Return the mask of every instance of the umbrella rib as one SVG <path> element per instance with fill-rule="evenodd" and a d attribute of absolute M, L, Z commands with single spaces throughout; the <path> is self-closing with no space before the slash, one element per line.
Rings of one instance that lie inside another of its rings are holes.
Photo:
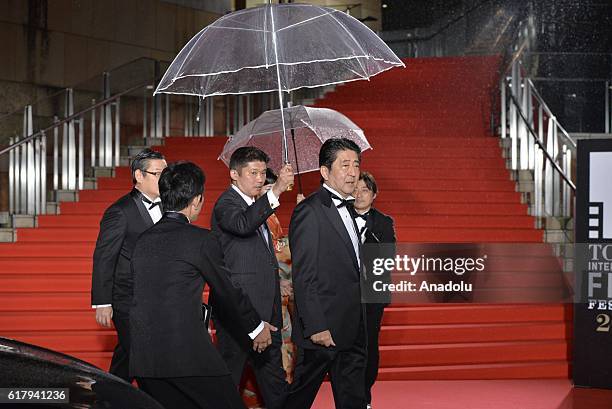
<path fill-rule="evenodd" d="M 270 32 L 270 31 L 263 29 L 246 28 L 230 27 L 223 27 L 213 26 L 215 27 L 210 27 L 212 28 L 229 30 L 246 31 L 265 32 Z"/>
<path fill-rule="evenodd" d="M 200 37 L 214 24 L 214 22 L 208 26 L 203 29 L 190 40 L 177 55 L 177 59 L 181 52 L 185 49 L 193 42 L 191 41 L 197 42 Z M 189 56 L 195 47 L 191 47 L 187 53 L 181 64 L 176 71 L 178 73 L 180 72 L 183 66 L 187 60 Z M 168 71 L 164 75 L 158 86 L 158 88 L 154 91 L 154 95 L 160 91 L 159 87 L 163 82 Z M 166 88 L 172 85 L 176 81 L 177 77 L 175 76 L 170 82 Z"/>
<path fill-rule="evenodd" d="M 342 57 L 331 59 L 318 59 L 309 61 L 291 62 L 284 62 L 278 63 L 278 65 L 289 66 L 293 65 L 308 64 L 323 62 L 330 62 L 342 60 L 346 60 L 358 58 L 365 58 L 372 59 L 378 61 L 382 61 L 393 66 L 398 66 L 399 64 L 370 56 L 364 55 L 357 55 L 359 56 Z M 176 80 L 191 77 L 200 77 L 211 76 L 238 72 L 244 69 L 248 69 L 269 68 L 264 64 L 260 65 L 241 67 L 237 69 L 233 70 L 227 70 L 210 73 L 187 74 L 181 75 L 177 75 L 174 79 Z"/>
<path fill-rule="evenodd" d="M 367 55 L 365 51 L 361 45 L 355 38 L 351 32 L 345 27 L 345 25 L 334 16 L 330 16 L 337 22 L 337 24 L 341 26 L 355 43 L 360 50 L 361 50 L 362 54 Z M 367 79 L 369 78 L 368 74 L 361 61 L 358 57 L 357 60 L 364 73 L 365 77 L 362 78 Z M 358 75 L 360 74 L 355 73 Z"/>
<path fill-rule="evenodd" d="M 307 19 L 287 26 L 280 29 L 276 30 L 277 33 L 293 27 L 307 23 L 316 19 L 324 17 L 331 14 L 340 11 L 334 10 L 330 10 L 332 11 L 326 12 L 323 14 L 312 17 Z M 319 7 L 316 8 L 320 9 L 325 10 L 325 8 Z"/>

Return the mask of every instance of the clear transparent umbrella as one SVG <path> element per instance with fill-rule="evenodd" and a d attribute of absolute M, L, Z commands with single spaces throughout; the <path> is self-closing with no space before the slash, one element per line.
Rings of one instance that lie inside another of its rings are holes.
<path fill-rule="evenodd" d="M 379 73 L 404 64 L 376 34 L 360 21 L 341 11 L 307 4 L 269 4 L 258 7 L 234 12 L 221 17 L 194 36 L 179 53 L 164 75 L 155 93 L 185 94 L 205 97 L 214 95 L 237 94 L 277 91 L 283 108 L 282 93 L 305 87 L 315 87 L 357 80 L 365 80 Z M 288 154 L 286 132 L 282 131 L 283 154 L 286 159 Z"/>
<path fill-rule="evenodd" d="M 321 145 L 328 139 L 344 137 L 353 141 L 364 151 L 371 147 L 362 130 L 346 116 L 332 109 L 301 106 L 294 106 L 289 108 L 266 111 L 243 127 L 227 141 L 219 157 L 228 167 L 231 155 L 237 149 L 244 146 L 255 146 L 266 152 L 270 157 L 269 167 L 276 170 L 280 168 L 282 164 L 287 162 L 291 163 L 295 173 L 303 173 L 319 169 L 318 156 Z M 278 149 L 279 142 L 283 137 L 284 130 L 290 130 L 290 136 L 287 140 L 288 152 L 288 158 L 281 157 L 281 153 Z M 301 182 L 298 176 L 299 190 L 302 193 Z"/>

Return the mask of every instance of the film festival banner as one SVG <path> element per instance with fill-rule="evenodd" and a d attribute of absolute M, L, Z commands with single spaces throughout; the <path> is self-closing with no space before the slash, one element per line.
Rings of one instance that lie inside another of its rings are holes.
<path fill-rule="evenodd" d="M 576 301 L 574 311 L 574 333 L 573 378 L 576 386 L 607 388 L 612 388 L 612 197 L 612 140 L 578 141 L 576 212 Z"/>

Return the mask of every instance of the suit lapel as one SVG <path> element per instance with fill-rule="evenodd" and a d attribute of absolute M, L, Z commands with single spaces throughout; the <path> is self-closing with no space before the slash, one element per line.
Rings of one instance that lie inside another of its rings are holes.
<path fill-rule="evenodd" d="M 319 191 L 323 212 L 329 220 L 331 224 L 342 239 L 346 248 L 350 255 L 356 268 L 359 266 L 351 239 L 337 208 L 334 206 L 330 195 L 324 187 L 321 187 L 320 193 Z"/>
<path fill-rule="evenodd" d="M 133 199 L 140 214 L 142 218 L 143 223 L 145 224 L 147 229 L 155 224 L 154 223 L 147 209 L 141 199 L 141 194 L 137 189 L 133 189 L 131 193 Z"/>

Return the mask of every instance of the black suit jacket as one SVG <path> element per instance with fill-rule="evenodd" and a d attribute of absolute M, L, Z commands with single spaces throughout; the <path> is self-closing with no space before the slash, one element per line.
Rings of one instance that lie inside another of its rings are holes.
<path fill-rule="evenodd" d="M 396 239 L 393 219 L 389 216 L 381 212 L 374 208 L 371 208 L 368 213 L 366 224 L 365 243 L 395 243 Z"/>
<path fill-rule="evenodd" d="M 315 349 L 326 348 L 310 342 L 309 336 L 324 330 L 330 330 L 338 349 L 349 349 L 356 340 L 363 309 L 360 292 L 360 272 L 357 258 L 350 238 L 336 206 L 332 202 L 330 194 L 323 186 L 297 206 L 292 215 L 289 234 L 292 257 L 292 269 L 296 308 L 297 312 L 292 329 L 292 338 L 300 347 Z"/>
<path fill-rule="evenodd" d="M 373 264 L 373 258 L 395 258 L 396 252 L 396 238 L 393 219 L 389 216 L 372 207 L 367 214 L 364 248 L 364 262 L 366 267 L 370 269 Z M 371 285 L 371 280 L 380 280 L 386 283 L 390 283 L 391 279 L 390 274 L 386 273 L 379 277 L 373 275 L 368 273 L 366 284 L 363 294 L 370 301 L 376 300 L 380 304 L 389 304 L 391 301 L 391 293 L 379 293 L 369 292 Z"/>
<path fill-rule="evenodd" d="M 228 375 L 229 371 L 213 344 L 204 323 L 201 305 L 205 282 L 218 293 L 217 302 L 238 321 L 246 334 L 253 331 L 262 321 L 245 294 L 229 280 L 229 272 L 223 263 L 222 254 L 217 240 L 209 231 L 190 224 L 184 215 L 169 212 L 155 225 L 142 234 L 135 247 L 131 264 L 134 277 L 134 296 L 130 316 L 131 345 L 130 354 L 130 375 L 140 377 L 158 377 L 211 376 Z"/>
<path fill-rule="evenodd" d="M 134 188 L 130 193 L 120 198 L 106 210 L 100 223 L 100 229 L 93 257 L 93 264 L 91 298 L 92 305 L 112 304 L 114 309 L 121 310 L 127 312 L 131 303 L 132 293 L 132 277 L 130 269 L 130 261 L 135 244 L 139 235 L 154 224 L 146 208 L 141 199 L 141 193 Z"/>
<path fill-rule="evenodd" d="M 263 320 L 277 326 L 281 322 L 272 322 L 274 302 L 280 306 L 280 292 L 278 272 L 278 263 L 276 258 L 270 233 L 266 228 L 268 243 L 264 239 L 259 227 L 265 224 L 268 217 L 274 212 L 266 195 L 258 199 L 250 207 L 240 195 L 231 187 L 219 197 L 215 204 L 211 219 L 211 226 L 214 233 L 219 237 L 225 261 L 231 274 L 231 279 L 233 283 L 241 287 L 248 295 L 255 308 Z M 217 296 L 213 290 L 211 301 L 213 305 L 214 314 L 225 322 L 222 309 L 214 308 Z"/>

